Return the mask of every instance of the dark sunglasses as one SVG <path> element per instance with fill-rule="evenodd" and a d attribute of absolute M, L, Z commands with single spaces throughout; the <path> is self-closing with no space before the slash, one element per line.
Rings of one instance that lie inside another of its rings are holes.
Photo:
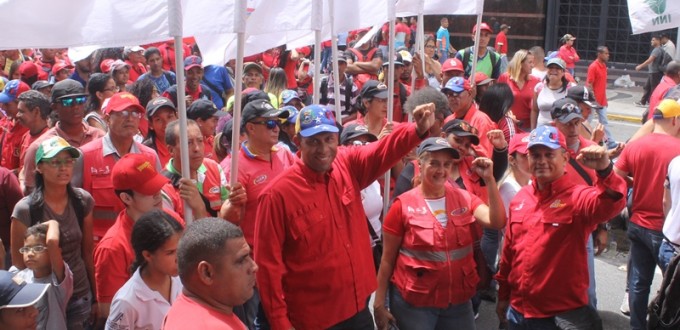
<path fill-rule="evenodd" d="M 254 121 L 250 123 L 264 125 L 270 130 L 276 128 L 278 125 L 278 121 L 276 120 L 268 120 L 264 121 Z"/>
<path fill-rule="evenodd" d="M 61 98 L 56 101 L 60 102 L 62 106 L 66 107 L 70 107 L 76 105 L 80 105 L 84 104 L 87 100 L 87 96 L 74 96 L 72 97 Z"/>
<path fill-rule="evenodd" d="M 573 113 L 575 113 L 580 115 L 582 113 L 581 109 L 577 106 L 576 105 L 567 103 L 560 108 L 556 109 L 553 110 L 553 114 L 552 114 L 554 119 L 563 117 Z"/>

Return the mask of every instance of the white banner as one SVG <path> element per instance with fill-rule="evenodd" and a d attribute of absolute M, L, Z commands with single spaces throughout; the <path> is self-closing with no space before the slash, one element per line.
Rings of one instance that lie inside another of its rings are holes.
<path fill-rule="evenodd" d="M 628 0 L 629 15 L 633 34 L 637 34 L 662 30 L 680 27 L 680 0 Z"/>

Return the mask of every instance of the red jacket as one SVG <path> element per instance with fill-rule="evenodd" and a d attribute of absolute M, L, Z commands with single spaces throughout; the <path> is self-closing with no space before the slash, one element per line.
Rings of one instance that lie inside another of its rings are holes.
<path fill-rule="evenodd" d="M 474 296 L 479 279 L 473 255 L 473 237 L 472 232 L 476 230 L 475 225 L 474 210 L 483 203 L 480 199 L 464 190 L 446 184 L 446 211 L 448 215 L 448 222 L 445 229 L 430 211 L 419 186 L 397 197 L 385 220 L 384 232 L 403 237 L 396 261 L 392 281 L 406 302 L 413 306 L 445 308 L 451 304 L 459 304 L 469 300 Z M 392 232 L 394 227 L 399 232 Z"/>
<path fill-rule="evenodd" d="M 586 245 L 587 240 L 597 224 L 612 218 L 625 207 L 626 182 L 613 171 L 605 178 L 599 178 L 593 187 L 577 184 L 568 176 L 564 175 L 539 192 L 535 182 L 522 188 L 510 203 L 509 210 L 509 217 L 499 270 L 496 278 L 499 284 L 499 300 L 509 300 L 512 307 L 527 318 L 537 318 L 552 317 L 559 313 L 585 306 L 588 302 L 587 291 L 589 284 Z M 622 194 L 620 198 L 613 199 L 604 193 L 607 188 Z"/>
<path fill-rule="evenodd" d="M 322 173 L 315 172 L 299 160 L 270 183 L 260 196 L 255 227 L 255 240 L 254 253 L 260 269 L 257 274 L 257 282 L 263 307 L 273 329 L 288 329 L 292 326 L 299 330 L 328 328 L 364 310 L 368 298 L 377 286 L 366 218 L 361 199 L 360 191 L 369 185 L 420 143 L 413 123 L 396 126 L 393 132 L 384 139 L 361 148 L 350 148 L 340 147 L 329 171 Z"/>

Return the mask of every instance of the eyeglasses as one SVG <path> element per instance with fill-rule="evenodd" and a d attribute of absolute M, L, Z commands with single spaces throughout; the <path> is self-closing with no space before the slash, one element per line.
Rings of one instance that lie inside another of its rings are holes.
<path fill-rule="evenodd" d="M 447 90 L 444 93 L 447 98 L 455 98 L 460 97 L 460 95 L 465 91 L 461 92 L 455 92 Z"/>
<path fill-rule="evenodd" d="M 60 102 L 62 106 L 66 107 L 70 107 L 76 105 L 80 105 L 84 104 L 87 100 L 87 96 L 74 96 L 72 97 L 61 98 L 56 101 Z"/>
<path fill-rule="evenodd" d="M 53 159 L 45 160 L 41 161 L 41 162 L 46 164 L 53 168 L 66 167 L 72 167 L 74 164 L 76 160 L 75 158 L 66 158 L 62 159 L 54 158 Z"/>
<path fill-rule="evenodd" d="M 27 254 L 31 252 L 37 254 L 44 252 L 47 250 L 47 247 L 42 245 L 35 245 L 37 246 L 27 247 L 21 247 L 18 251 L 22 254 Z"/>
<path fill-rule="evenodd" d="M 428 48 L 433 49 L 437 47 L 434 45 L 426 45 L 425 48 Z"/>
<path fill-rule="evenodd" d="M 370 143 L 371 142 L 367 141 L 356 140 L 352 142 L 352 145 L 357 146 L 362 146 L 370 144 Z"/>
<path fill-rule="evenodd" d="M 120 89 L 120 88 L 116 86 L 117 87 L 108 88 L 104 88 L 102 91 L 102 92 L 107 91 L 114 92 L 114 93 L 119 91 Z"/>
<path fill-rule="evenodd" d="M 131 111 L 126 110 L 122 111 L 117 111 L 112 113 L 112 115 L 115 114 L 121 117 L 125 118 L 132 117 L 136 119 L 140 119 L 142 117 L 142 113 L 134 111 Z"/>
<path fill-rule="evenodd" d="M 256 121 L 250 122 L 254 124 L 265 125 L 266 127 L 266 128 L 271 130 L 277 127 L 278 125 L 278 121 L 274 120 L 268 120 L 264 121 Z"/>

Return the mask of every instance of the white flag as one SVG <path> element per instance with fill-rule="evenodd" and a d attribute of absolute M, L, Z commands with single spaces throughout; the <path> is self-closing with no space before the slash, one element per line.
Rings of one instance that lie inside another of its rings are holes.
<path fill-rule="evenodd" d="M 676 0 L 628 0 L 629 15 L 633 34 L 637 34 L 680 27 L 680 1 Z"/>

